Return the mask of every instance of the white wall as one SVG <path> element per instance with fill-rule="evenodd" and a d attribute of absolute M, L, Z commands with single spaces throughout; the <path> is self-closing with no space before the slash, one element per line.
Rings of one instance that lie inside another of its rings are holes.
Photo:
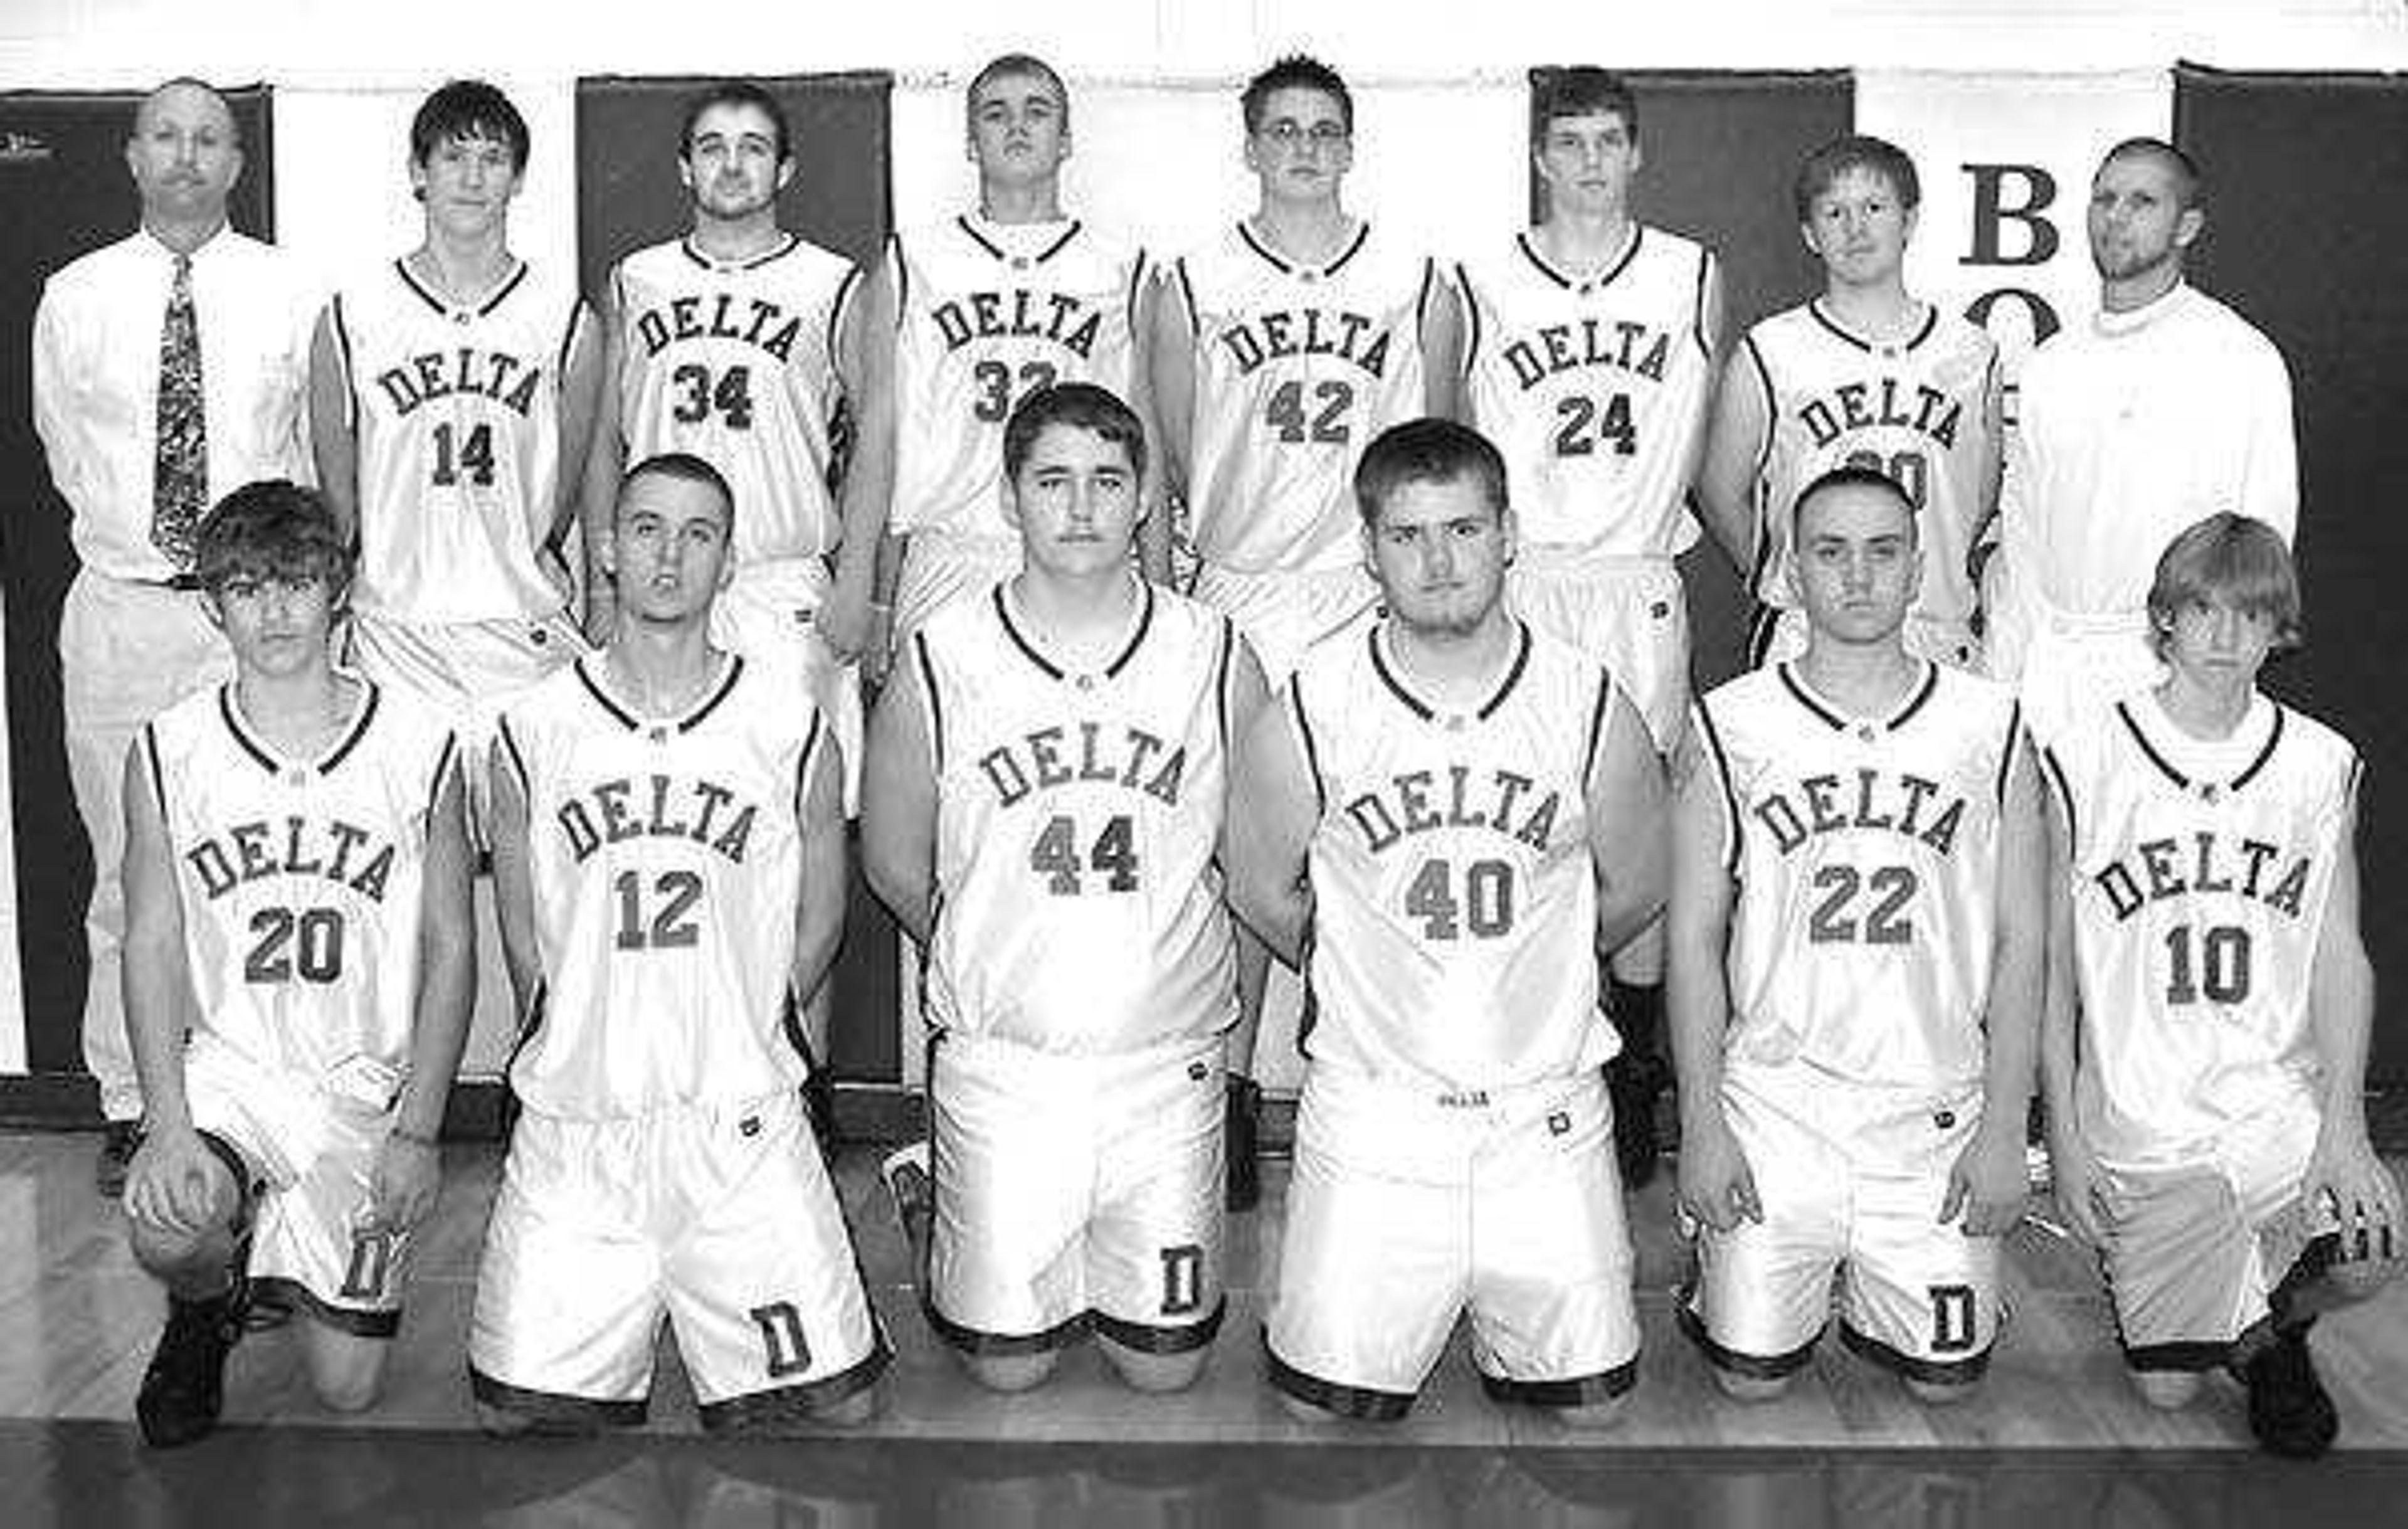
<path fill-rule="evenodd" d="M 704 8 L 634 0 L 544 5 L 494 0 L 421 0 L 386 6 L 363 0 L 0 0 L 0 85 L 124 86 L 187 70 L 227 80 L 422 86 L 436 77 L 460 73 L 788 72 L 862 65 L 943 76 L 1006 48 L 1032 48 L 1088 81 L 1226 80 L 1248 72 L 1273 52 L 1301 46 L 1322 50 L 1352 77 L 1396 81 L 1513 77 L 1528 63 L 1583 58 L 1622 66 L 1858 66 L 2079 70 L 2191 61 L 2232 68 L 2408 68 L 2408 16 L 2401 0 L 1735 0 L 1609 5 L 1594 0 L 1026 0 L 1010 7 L 988 0 L 723 0 Z"/>

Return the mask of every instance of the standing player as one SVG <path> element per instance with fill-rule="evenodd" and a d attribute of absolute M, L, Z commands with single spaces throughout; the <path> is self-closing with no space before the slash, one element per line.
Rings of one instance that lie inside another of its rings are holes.
<path fill-rule="evenodd" d="M 1806 645 L 1806 625 L 1790 575 L 1790 511 L 1808 483 L 1838 466 L 1864 467 L 1897 479 L 1913 503 L 1924 573 L 1902 633 L 1907 653 L 1961 668 L 1974 667 L 1981 652 L 1973 629 L 1977 600 L 1969 567 L 1971 551 L 1996 504 L 2000 457 L 2000 380 L 1997 345 L 1981 327 L 1909 294 L 1902 268 L 1919 207 L 1919 180 L 1912 158 L 1882 138 L 1848 135 L 1815 149 L 1798 172 L 1794 198 L 1801 238 L 1825 267 L 1823 296 L 1765 319 L 1751 329 L 1725 371 L 1698 484 L 1710 528 L 1736 566 L 1751 578 L 1762 609 L 1753 648 L 1759 661 L 1794 659 Z"/>
<path fill-rule="evenodd" d="M 1908 651 L 1904 633 L 1923 561 L 1910 490 L 1883 470 L 1842 466 L 1810 483 L 1796 503 L 1786 577 L 1808 628 L 1802 653 L 1740 677 L 1701 699 L 1676 768 L 1670 984 L 1682 1105 L 1681 1205 L 1700 1224 L 1698 1279 L 1681 1318 L 1731 1396 L 1761 1400 L 1783 1392 L 1827 1326 L 1838 1270 L 1843 1339 L 1931 1403 L 1963 1396 L 1985 1371 L 2000 1313 L 1999 1237 L 2020 1219 L 2042 976 L 2039 784 L 2011 690 Z"/>
<path fill-rule="evenodd" d="M 598 560 L 625 463 L 674 451 L 710 461 L 730 483 L 738 505 L 730 586 L 714 606 L 714 641 L 764 665 L 798 669 L 853 758 L 858 757 L 858 693 L 840 677 L 816 622 L 835 583 L 867 587 L 877 532 L 847 537 L 837 509 L 838 443 L 859 356 L 858 267 L 778 226 L 776 201 L 795 172 L 787 113 L 761 86 L 731 80 L 709 85 L 685 107 L 678 172 L 692 199 L 692 225 L 686 236 L 628 253 L 609 276 L 606 374 L 583 501 L 587 556 L 586 631 L 599 641 L 613 629 L 609 580 Z"/>
<path fill-rule="evenodd" d="M 2100 310 L 2086 323 L 2068 325 L 2037 350 L 2021 377 L 2001 494 L 1999 603 L 1985 635 L 1990 673 L 2023 685 L 2035 728 L 2045 742 L 2069 720 L 2157 679 L 2163 670 L 2148 641 L 2144 606 L 2154 563 L 2169 541 L 2201 518 L 2230 508 L 2268 525 L 2288 541 L 2298 519 L 2298 485 L 2289 378 L 2280 352 L 2244 318 L 2183 280 L 2186 254 L 2207 226 L 2199 169 L 2185 152 L 2157 138 L 2129 138 L 2110 150 L 2094 178 L 2086 227 L 2100 283 Z"/>
<path fill-rule="evenodd" d="M 510 252 L 507 219 L 526 166 L 530 139 L 522 115 L 499 91 L 479 80 L 454 80 L 430 94 L 411 123 L 409 180 L 424 211 L 424 241 L 380 273 L 337 293 L 319 325 L 311 375 L 312 425 L 321 480 L 361 558 L 351 642 L 364 671 L 470 715 L 488 714 L 494 697 L 533 682 L 582 646 L 567 613 L 571 581 L 556 546 L 573 512 L 600 377 L 599 348 L 571 272 L 540 272 Z"/>
<path fill-rule="evenodd" d="M 1149 270 L 1147 252 L 1133 239 L 1065 214 L 1060 198 L 1060 176 L 1072 146 L 1068 89 L 1052 66 L 1026 53 L 1008 53 L 982 67 L 966 93 L 968 153 L 979 175 L 979 207 L 943 223 L 896 234 L 866 298 L 868 365 L 882 382 L 867 394 L 862 443 L 865 496 L 884 498 L 882 526 L 903 541 L 892 629 L 904 638 L 957 597 L 983 592 L 1020 567 L 1020 541 L 1005 513 L 1000 445 L 1007 420 L 1020 401 L 1055 382 L 1088 381 L 1128 399 L 1145 416 L 1139 318 Z"/>
<path fill-rule="evenodd" d="M 782 1030 L 788 1006 L 818 989 L 836 953 L 845 900 L 840 759 L 817 708 L 709 638 L 711 606 L 726 578 L 735 505 L 727 482 L 699 458 L 678 454 L 639 462 L 627 475 L 602 558 L 613 576 L 616 627 L 607 647 L 553 674 L 510 705 L 499 723 L 494 762 L 494 858 L 511 977 L 526 1025 L 509 1076 L 523 1107 L 480 1264 L 468 1355 L 481 1419 L 492 1430 L 642 1421 L 662 1316 L 666 1314 L 710 1430 L 867 1420 L 889 1350 L 866 1297 L 848 1234 L 797 1091 L 808 1067 Z"/>
<path fill-rule="evenodd" d="M 1375 597 L 1359 561 L 1348 485 L 1357 452 L 1386 426 L 1426 413 L 1451 413 L 1461 324 L 1452 295 L 1430 260 L 1346 212 L 1340 193 L 1353 155 L 1354 104 L 1342 78 L 1316 59 L 1292 54 L 1254 76 L 1241 94 L 1245 163 L 1259 185 L 1256 209 L 1213 243 L 1179 259 L 1157 288 L 1151 322 L 1155 394 L 1169 473 L 1182 488 L 1200 564 L 1195 595 L 1231 614 L 1278 686 L 1311 643 L 1362 616 Z M 1251 937 L 1241 940 L 1242 1023 L 1231 1045 L 1233 1167 L 1253 1162 L 1254 1030 L 1269 958 Z M 1233 1205 L 1252 1204 L 1253 1185 L 1232 1183 Z"/>
<path fill-rule="evenodd" d="M 140 202 L 140 227 L 49 275 L 34 317 L 30 398 L 50 476 L 69 512 L 78 571 L 61 613 L 58 640 L 65 756 L 77 811 L 93 852 L 93 885 L 85 917 L 90 963 L 82 1024 L 82 1057 L 94 1077 L 107 1129 L 96 1175 L 103 1194 L 117 1194 L 138 1137 L 142 1104 L 121 1004 L 122 772 L 126 749 L 146 721 L 200 684 L 231 672 L 223 643 L 198 599 L 191 564 L 193 529 L 217 498 L 251 480 L 305 477 L 304 402 L 309 323 L 317 301 L 294 262 L 228 226 L 226 202 L 245 166 L 236 122 L 223 96 L 202 81 L 179 78 L 155 88 L 135 110 L 124 157 Z"/>
<path fill-rule="evenodd" d="M 1639 711 L 1659 756 L 1670 754 L 1686 703 L 1689 645 L 1683 584 L 1671 559 L 1698 537 L 1684 500 L 1694 474 L 1721 319 L 1721 280 L 1713 253 L 1689 239 L 1636 223 L 1627 197 L 1641 161 L 1637 104 L 1626 81 L 1602 69 L 1576 67 L 1542 72 L 1532 84 L 1530 154 L 1546 192 L 1545 216 L 1497 257 L 1456 267 L 1467 320 L 1465 366 L 1469 417 L 1498 442 L 1514 477 L 1517 555 L 1509 598 L 1537 627 L 1605 662 Z M 1652 1177 L 1656 1161 L 1655 1102 L 1666 1077 L 1657 1051 L 1663 1008 L 1661 930 L 1653 930 L 1613 956 L 1608 1005 L 1625 1046 L 1609 1069 L 1624 1182 L 1634 1187 Z"/>
<path fill-rule="evenodd" d="M 1468 1306 L 1484 1384 L 1493 1396 L 1551 1408 L 1573 1423 L 1611 1423 L 1637 1375 L 1631 1261 L 1600 1067 L 1619 1043 L 1597 1006 L 1597 960 L 1656 916 L 1662 897 L 1661 772 L 1638 715 L 1602 666 L 1509 614 L 1501 597 L 1514 539 L 1501 456 L 1475 431 L 1444 420 L 1393 426 L 1369 443 L 1355 475 L 1362 554 L 1376 577 L 1386 616 L 1314 649 L 1246 736 L 1233 829 L 1235 904 L 1285 959 L 1305 964 L 1314 1007 L 1277 1295 L 1267 1332 L 1273 1383 L 1301 1417 L 1400 1418 Z"/>
<path fill-rule="evenodd" d="M 2360 760 L 2346 740 L 2256 689 L 2266 657 L 2298 642 L 2300 602 L 2294 566 L 2275 528 L 2224 512 L 2185 529 L 2160 555 L 2146 603 L 2152 641 L 2169 674 L 2050 743 L 2045 754 L 2056 815 L 2050 875 L 2053 967 L 2043 1058 L 2057 1190 L 2064 1214 L 2100 1251 L 2128 1367 L 2143 1397 L 2161 1407 L 2185 1406 L 2200 1392 L 2200 1372 L 2228 1365 L 2247 1388 L 2251 1430 L 2272 1453 L 2313 1457 L 2336 1437 L 2338 1416 L 2314 1368 L 2307 1331 L 2320 1312 L 2372 1293 L 2399 1273 L 2408 1242 L 2399 1187 L 2369 1143 L 2362 1095 L 2373 1003 L 2372 973 L 2360 939 L 2355 838 Z"/>
<path fill-rule="evenodd" d="M 924 1294 L 931 1323 L 982 1384 L 1016 1392 L 1046 1378 L 1064 1346 L 1091 1325 L 1122 1378 L 1142 1391 L 1178 1390 L 1197 1378 L 1222 1318 L 1223 1036 L 1237 1020 L 1232 943 L 1217 872 L 1229 733 L 1260 709 L 1260 672 L 1227 619 L 1140 578 L 1130 558 L 1148 454 L 1139 416 L 1093 384 L 1060 383 L 1015 408 L 1003 440 L 1007 512 L 1020 526 L 1025 562 L 1017 576 L 951 605 L 916 632 L 874 719 L 863 831 L 871 881 L 925 951 L 936 1217 Z"/>
<path fill-rule="evenodd" d="M 348 1412 L 373 1405 L 398 1322 L 409 1233 L 432 1208 L 440 1175 L 436 1138 L 466 1031 L 473 975 L 462 780 L 453 736 L 438 714 L 332 665 L 328 641 L 349 585 L 351 556 L 325 503 L 315 492 L 278 480 L 236 489 L 199 526 L 193 547 L 194 573 L 236 662 L 234 683 L 203 687 L 150 722 L 125 760 L 128 1013 L 150 1131 L 132 1165 L 124 1198 L 136 1261 L 169 1288 L 169 1317 L 136 1403 L 144 1437 L 155 1447 L 187 1443 L 211 1431 L 219 1416 L 224 1360 L 241 1332 L 248 1290 L 270 1287 L 299 1310 L 308 1374 L 322 1404 Z"/>

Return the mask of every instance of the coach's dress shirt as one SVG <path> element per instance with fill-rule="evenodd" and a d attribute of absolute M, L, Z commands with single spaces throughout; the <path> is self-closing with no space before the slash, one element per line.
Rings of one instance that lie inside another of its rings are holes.
<path fill-rule="evenodd" d="M 2207 515 L 2228 510 L 2263 520 L 2291 541 L 2297 522 L 2298 492 L 2290 384 L 2284 360 L 2271 341 L 2224 303 L 2180 282 L 2163 296 L 2137 310 L 2098 313 L 2057 336 L 2034 353 L 2021 379 L 2014 426 L 2008 435 L 2001 512 L 2005 553 L 2042 611 L 2086 616 L 2140 613 L 2159 555 L 2176 534 Z"/>
<path fill-rule="evenodd" d="M 122 580 L 162 580 L 179 572 L 151 541 L 162 321 L 174 281 L 175 254 L 145 230 L 79 258 L 49 277 L 36 311 L 32 347 L 35 414 L 52 480 L 71 510 L 74 549 L 86 568 Z M 306 426 L 307 363 L 318 296 L 297 262 L 272 247 L 224 227 L 193 253 L 191 281 L 202 360 L 209 504 L 245 483 L 267 477 L 311 481 Z"/>

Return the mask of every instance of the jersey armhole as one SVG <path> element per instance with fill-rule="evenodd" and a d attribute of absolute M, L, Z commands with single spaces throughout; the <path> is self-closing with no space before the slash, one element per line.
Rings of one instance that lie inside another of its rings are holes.
<path fill-rule="evenodd" d="M 1711 363 L 1713 348 L 1705 329 L 1707 304 L 1717 262 L 1713 250 L 1700 244 L 1693 300 L 1692 334 L 1701 356 Z"/>
<path fill-rule="evenodd" d="M 447 783 L 459 766 L 459 740 L 456 732 L 446 731 L 430 777 L 427 797 L 423 805 L 426 821 L 431 831 Z"/>
<path fill-rule="evenodd" d="M 894 289 L 895 323 L 898 335 L 905 327 L 905 316 L 908 311 L 910 274 L 901 234 L 897 231 L 890 233 L 887 241 L 887 253 Z"/>
<path fill-rule="evenodd" d="M 509 717 L 505 715 L 496 719 L 495 735 L 503 746 L 504 755 L 516 780 L 522 796 L 523 809 L 531 815 L 534 809 L 531 775 Z"/>
<path fill-rule="evenodd" d="M 1723 807 L 1723 858 L 1726 871 L 1736 876 L 1741 865 L 1745 829 L 1726 748 L 1714 726 L 1707 704 L 1701 700 L 1691 708 L 1697 734 L 1705 743 L 1706 762 L 1714 772 Z"/>
<path fill-rule="evenodd" d="M 920 674 L 923 701 L 923 720 L 926 734 L 932 775 L 941 778 L 945 768 L 945 753 L 942 700 L 935 666 L 924 629 L 912 633 L 913 656 Z"/>
<path fill-rule="evenodd" d="M 143 726 L 142 736 L 145 761 L 154 794 L 154 799 L 164 826 L 166 819 L 168 805 L 164 769 L 160 757 L 155 720 Z"/>
<path fill-rule="evenodd" d="M 1234 621 L 1224 613 L 1220 618 L 1220 633 L 1215 672 L 1215 685 L 1220 739 L 1225 759 L 1232 746 L 1232 703 L 1231 691 L 1235 669 L 1234 660 L 1237 642 Z"/>
<path fill-rule="evenodd" d="M 357 431 L 360 414 L 351 339 L 345 315 L 343 295 L 338 292 L 331 297 L 327 310 L 338 372 L 338 380 L 344 397 L 344 424 L 352 430 Z"/>
<path fill-rule="evenodd" d="M 2068 774 L 2055 746 L 2046 746 L 2040 749 L 2043 772 L 2050 794 L 2058 801 L 2065 823 L 2065 846 L 2070 859 L 2078 858 L 2079 837 L 2077 809 Z"/>
<path fill-rule="evenodd" d="M 811 777 L 818 764 L 822 740 L 825 736 L 826 727 L 824 715 L 815 705 L 811 711 L 810 726 L 797 757 L 793 807 L 799 821 L 808 800 Z"/>
<path fill-rule="evenodd" d="M 1301 685 L 1301 673 L 1291 673 L 1288 681 L 1285 709 L 1312 779 L 1317 815 L 1326 815 L 1328 805 L 1327 782 L 1321 763 L 1319 751 L 1311 725 Z"/>
<path fill-rule="evenodd" d="M 1592 788 L 1606 728 L 1611 719 L 1612 700 L 1617 688 L 1611 671 L 1600 668 L 1597 691 L 1586 730 L 1583 755 L 1582 776 L 1584 794 Z"/>
<path fill-rule="evenodd" d="M 1141 342 L 1140 330 L 1143 313 L 1143 295 L 1154 274 L 1148 252 L 1142 246 L 1138 246 L 1131 263 L 1125 298 L 1125 323 L 1134 346 Z"/>
<path fill-rule="evenodd" d="M 1192 339 L 1200 340 L 1202 330 L 1197 302 L 1185 257 L 1182 256 L 1175 260 L 1172 268 L 1178 283 Z"/>
<path fill-rule="evenodd" d="M 568 382 L 569 370 L 580 339 L 585 332 L 592 320 L 593 310 L 580 293 L 572 296 L 557 356 L 553 389 L 556 393 L 565 391 Z"/>
<path fill-rule="evenodd" d="M 1419 349 L 1426 333 L 1429 304 L 1432 289 L 1438 279 L 1436 260 L 1425 255 L 1422 259 L 1422 271 L 1414 306 L 1415 319 L 1415 345 Z"/>
<path fill-rule="evenodd" d="M 849 262 L 829 308 L 824 342 L 826 359 L 831 372 L 842 381 L 842 335 L 851 306 L 856 299 L 864 280 L 862 267 Z"/>
<path fill-rule="evenodd" d="M 2011 705 L 1995 788 L 1996 801 L 2002 811 L 2005 806 L 2013 776 L 2017 751 L 2024 735 L 2020 700 L 2016 700 Z"/>
<path fill-rule="evenodd" d="M 1459 261 L 1455 264 L 1455 285 L 1462 309 L 1465 337 L 1459 372 L 1463 381 L 1469 382 L 1478 361 L 1483 334 L 1480 309 L 1472 281 L 1466 267 Z"/>

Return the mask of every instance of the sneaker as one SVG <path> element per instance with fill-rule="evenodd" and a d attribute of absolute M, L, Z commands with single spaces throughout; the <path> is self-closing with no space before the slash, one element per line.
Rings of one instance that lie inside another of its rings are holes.
<path fill-rule="evenodd" d="M 2253 1435 L 2267 1452 L 2286 1458 L 2314 1459 L 2325 1454 L 2338 1435 L 2338 1418 L 2334 1404 L 2316 1374 L 2308 1342 L 2308 1323 L 2281 1328 L 2240 1367 L 2240 1378 L 2246 1390 L 2248 1419 Z"/>
<path fill-rule="evenodd" d="M 1231 1075 L 1226 1078 L 1225 1115 L 1225 1209 L 1231 1214 L 1254 1211 L 1260 1200 L 1259 1147 L 1260 1088 L 1253 1079 Z"/>
<path fill-rule="evenodd" d="M 224 1362 L 243 1332 L 238 1300 L 231 1292 L 198 1302 L 170 1296 L 166 1321 L 137 1393 L 136 1417 L 145 1440 L 153 1448 L 171 1448 L 196 1441 L 214 1430 L 222 1410 Z"/>
<path fill-rule="evenodd" d="M 924 1139 L 908 1144 L 887 1156 L 882 1163 L 881 1176 L 910 1247 L 914 1269 L 924 1268 L 934 1209 L 930 1143 Z"/>
<path fill-rule="evenodd" d="M 95 1164 L 95 1189 L 104 1198 L 116 1199 L 122 1197 L 132 1161 L 143 1140 L 142 1125 L 138 1120 L 108 1120 L 105 1126 L 103 1139 Z"/>
<path fill-rule="evenodd" d="M 1653 1181 L 1660 1156 L 1655 1107 L 1662 1086 L 1661 1066 L 1654 1058 L 1625 1055 L 1609 1061 L 1604 1069 L 1613 1118 L 1613 1133 L 1618 1165 L 1625 1190 L 1637 1190 Z"/>

